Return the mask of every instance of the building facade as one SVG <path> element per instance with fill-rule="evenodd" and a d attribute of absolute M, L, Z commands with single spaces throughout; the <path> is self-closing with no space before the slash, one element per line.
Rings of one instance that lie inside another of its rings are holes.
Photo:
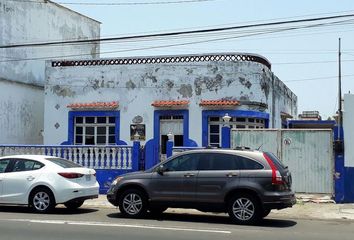
<path fill-rule="evenodd" d="M 165 155 L 168 136 L 172 134 L 176 146 L 221 146 L 221 130 L 224 116 L 231 116 L 230 123 L 234 128 L 281 128 L 283 116 L 297 116 L 297 97 L 271 71 L 271 66 L 268 60 L 259 55 L 236 53 L 222 53 L 218 54 L 165 56 L 63 61 L 47 61 L 46 68 L 44 144 L 86 145 L 131 145 L 134 138 L 139 138 L 148 153 L 146 157 L 152 158 L 156 161 Z"/>
<path fill-rule="evenodd" d="M 100 38 L 100 23 L 55 3 L 47 0 L 17 1 L 0 0 L 0 133 L 0 143 L 13 144 L 39 144 L 43 142 L 42 132 L 44 128 L 44 87 L 45 59 L 62 58 L 97 58 L 99 54 L 99 44 L 95 43 L 79 45 L 55 45 L 36 47 L 9 47 L 9 45 L 19 45 L 31 43 L 56 42 L 61 41 Z"/>

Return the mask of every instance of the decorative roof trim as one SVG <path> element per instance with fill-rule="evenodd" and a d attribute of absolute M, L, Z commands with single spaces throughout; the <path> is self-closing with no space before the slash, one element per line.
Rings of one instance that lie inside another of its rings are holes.
<path fill-rule="evenodd" d="M 189 101 L 187 100 L 163 100 L 159 101 L 154 101 L 151 105 L 155 107 L 168 107 L 181 106 L 185 106 L 189 104 Z"/>
<path fill-rule="evenodd" d="M 234 100 L 200 100 L 202 101 L 198 104 L 201 106 L 236 106 L 241 104 L 238 101 Z"/>
<path fill-rule="evenodd" d="M 123 65 L 146 64 L 159 64 L 170 63 L 193 62 L 202 62 L 219 61 L 242 62 L 254 62 L 262 64 L 271 69 L 271 65 L 269 61 L 265 58 L 259 55 L 246 53 L 217 53 L 213 54 L 207 54 L 201 55 L 197 54 L 191 55 L 161 56 L 138 57 L 126 58 L 103 59 L 89 60 L 75 60 L 67 61 L 69 60 L 52 61 L 52 67 L 59 67 L 82 66 L 112 65 Z"/>
<path fill-rule="evenodd" d="M 101 102 L 83 103 L 75 103 L 67 105 L 67 108 L 76 109 L 99 109 L 99 110 L 103 109 L 107 110 L 111 110 L 115 109 L 119 107 L 119 103 L 117 101 L 114 101 L 110 102 Z"/>

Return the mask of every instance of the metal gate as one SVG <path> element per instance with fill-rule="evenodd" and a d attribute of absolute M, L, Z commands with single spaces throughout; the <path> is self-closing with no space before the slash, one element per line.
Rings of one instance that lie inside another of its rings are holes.
<path fill-rule="evenodd" d="M 258 149 L 262 151 L 267 151 L 272 152 L 278 156 L 289 168 L 292 173 L 293 183 L 293 188 L 296 192 L 307 193 L 320 193 L 333 194 L 334 184 L 333 174 L 334 170 L 333 139 L 333 135 L 332 130 L 315 130 L 311 129 L 305 130 L 284 130 L 239 130 L 233 129 L 231 135 L 231 147 L 234 148 L 240 146 L 250 147 L 252 149 Z"/>

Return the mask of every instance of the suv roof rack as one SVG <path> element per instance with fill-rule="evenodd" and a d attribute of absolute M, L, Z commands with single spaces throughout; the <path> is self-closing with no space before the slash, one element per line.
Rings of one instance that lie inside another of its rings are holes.
<path fill-rule="evenodd" d="M 251 150 L 251 148 L 250 147 L 242 146 L 237 146 L 233 149 L 236 150 Z"/>
<path fill-rule="evenodd" d="M 209 145 L 204 148 L 209 149 L 218 149 L 221 147 L 217 146 L 211 146 Z"/>

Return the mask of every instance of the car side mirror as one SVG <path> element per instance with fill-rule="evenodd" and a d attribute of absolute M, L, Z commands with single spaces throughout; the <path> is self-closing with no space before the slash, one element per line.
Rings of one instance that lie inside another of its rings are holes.
<path fill-rule="evenodd" d="M 163 165 L 162 164 L 158 166 L 157 171 L 158 174 L 163 175 L 163 174 L 165 171 L 165 169 Z"/>

